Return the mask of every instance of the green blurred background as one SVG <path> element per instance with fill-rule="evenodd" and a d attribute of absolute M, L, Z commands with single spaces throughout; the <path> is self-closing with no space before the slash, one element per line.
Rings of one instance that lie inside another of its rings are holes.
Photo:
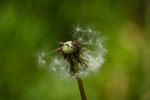
<path fill-rule="evenodd" d="M 60 77 L 53 73 L 43 69 L 38 69 L 33 52 L 36 48 L 47 48 L 52 49 L 57 48 L 57 43 L 60 41 L 65 41 L 70 39 L 68 34 L 73 26 L 79 23 L 84 24 L 93 23 L 96 29 L 100 30 L 107 39 L 105 42 L 105 47 L 107 48 L 108 52 L 106 56 L 106 61 L 99 74 L 88 77 L 83 80 L 88 100 L 150 100 L 150 26 L 150 0 L 1 0 L 0 3 L 0 100 L 80 100 L 80 95 L 76 81 L 69 81 Z"/>

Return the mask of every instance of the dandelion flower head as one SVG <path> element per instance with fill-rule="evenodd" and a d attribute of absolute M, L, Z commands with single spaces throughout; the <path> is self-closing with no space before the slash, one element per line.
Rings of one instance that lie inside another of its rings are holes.
<path fill-rule="evenodd" d="M 100 32 L 89 27 L 84 27 L 78 26 L 74 28 L 73 33 L 69 34 L 71 36 L 72 40 L 69 40 L 64 42 L 60 42 L 59 44 L 59 48 L 56 49 L 54 53 L 56 55 L 50 58 L 50 60 L 46 60 L 51 63 L 48 66 L 51 71 L 54 71 L 61 75 L 65 76 L 66 77 L 70 77 L 75 78 L 79 77 L 81 78 L 90 74 L 90 73 L 94 73 L 98 71 L 104 62 L 104 57 L 106 53 L 106 49 L 104 48 L 102 44 L 103 40 L 100 36 Z M 42 53 L 37 56 L 39 66 L 44 66 L 46 65 L 46 61 L 44 60 L 47 56 L 51 56 L 51 54 L 52 53 L 45 53 L 47 54 Z"/>

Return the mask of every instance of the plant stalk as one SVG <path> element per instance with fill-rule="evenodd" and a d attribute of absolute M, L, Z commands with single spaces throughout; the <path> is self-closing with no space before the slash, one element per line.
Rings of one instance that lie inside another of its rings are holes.
<path fill-rule="evenodd" d="M 87 100 L 86 95 L 84 89 L 83 83 L 80 77 L 77 78 L 78 84 L 78 88 L 79 86 L 80 93 L 82 100 Z"/>

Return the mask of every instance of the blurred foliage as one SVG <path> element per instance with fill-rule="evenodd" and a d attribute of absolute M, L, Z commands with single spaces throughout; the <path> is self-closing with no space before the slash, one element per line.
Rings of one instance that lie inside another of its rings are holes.
<path fill-rule="evenodd" d="M 33 55 L 33 51 L 38 48 L 48 48 L 51 50 L 57 47 L 57 43 L 60 41 L 65 41 L 70 39 L 68 34 L 73 26 L 79 23 L 84 24 L 94 24 L 95 28 L 101 31 L 106 38 L 105 45 L 108 50 L 105 63 L 101 69 L 100 73 L 84 79 L 84 83 L 88 100 L 150 100 L 150 55 L 150 18 L 150 0 L 58 0 L 1 0 L 0 3 L 0 74 L 0 100 L 80 100 L 80 96 L 76 81 L 69 81 L 61 78 L 55 74 L 42 69 L 38 69 Z"/>

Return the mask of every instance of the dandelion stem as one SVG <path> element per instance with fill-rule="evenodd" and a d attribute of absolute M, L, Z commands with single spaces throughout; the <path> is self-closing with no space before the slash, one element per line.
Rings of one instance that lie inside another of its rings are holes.
<path fill-rule="evenodd" d="M 80 93 L 82 100 L 87 100 L 86 97 L 86 95 L 84 89 L 83 83 L 80 77 L 77 78 L 77 79 L 80 92 Z"/>

